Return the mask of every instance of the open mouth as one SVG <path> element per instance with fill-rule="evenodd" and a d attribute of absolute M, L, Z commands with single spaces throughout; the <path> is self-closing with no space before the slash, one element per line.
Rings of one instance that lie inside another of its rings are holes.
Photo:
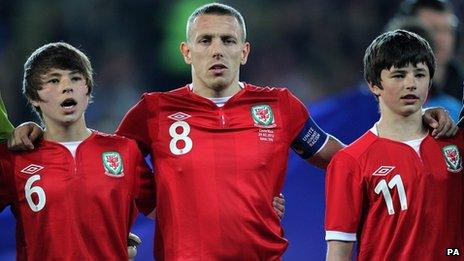
<path fill-rule="evenodd" d="M 215 64 L 209 68 L 209 70 L 214 72 L 215 73 L 221 73 L 228 68 L 223 64 Z"/>
<path fill-rule="evenodd" d="M 74 99 L 70 98 L 65 99 L 61 104 L 60 103 L 61 107 L 66 111 L 64 112 L 72 112 L 74 108 L 77 104 L 77 103 Z"/>

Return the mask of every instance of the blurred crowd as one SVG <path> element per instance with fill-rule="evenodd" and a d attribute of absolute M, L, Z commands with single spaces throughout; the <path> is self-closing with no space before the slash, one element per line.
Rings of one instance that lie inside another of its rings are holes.
<path fill-rule="evenodd" d="M 15 125 L 26 120 L 35 119 L 21 94 L 23 63 L 33 50 L 48 42 L 65 41 L 79 48 L 88 54 L 94 66 L 96 83 L 95 94 L 97 102 L 91 105 L 86 115 L 90 127 L 111 133 L 123 116 L 145 91 L 164 91 L 179 87 L 190 79 L 190 67 L 184 64 L 179 51 L 179 43 L 185 39 L 185 20 L 194 8 L 210 1 L 176 0 L 166 1 L 132 0 L 104 1 L 50 0 L 39 1 L 27 0 L 0 1 L 0 88 L 12 121 Z M 237 8 L 245 17 L 252 47 L 251 55 L 240 79 L 257 84 L 289 87 L 301 100 L 310 101 L 322 99 L 334 93 L 358 86 L 362 78 L 362 60 L 364 51 L 374 37 L 382 32 L 400 10 L 401 0 L 298 0 L 280 1 L 260 0 L 252 1 L 222 1 Z M 454 61 L 464 61 L 464 50 L 460 49 L 461 25 L 456 23 L 451 32 L 456 38 L 448 58 Z M 456 19 L 464 20 L 464 0 L 451 0 Z M 462 98 L 462 83 L 454 91 L 447 91 L 446 95 L 453 98 L 459 105 Z M 425 24 L 432 40 L 438 41 L 436 33 L 447 33 L 438 28 Z M 435 90 L 438 94 L 445 90 L 444 83 L 439 83 Z M 433 46 L 438 51 L 441 47 L 439 42 Z M 437 55 L 439 61 L 446 60 Z"/>

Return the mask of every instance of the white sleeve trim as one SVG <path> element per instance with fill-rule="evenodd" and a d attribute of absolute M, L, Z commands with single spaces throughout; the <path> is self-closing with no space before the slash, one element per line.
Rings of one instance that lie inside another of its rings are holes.
<path fill-rule="evenodd" d="M 356 233 L 349 233 L 337 231 L 326 231 L 325 240 L 327 241 L 331 240 L 344 241 L 357 241 L 356 237 Z"/>
<path fill-rule="evenodd" d="M 311 157 L 315 155 L 321 151 L 326 145 L 327 144 L 329 139 L 331 136 L 332 135 L 328 134 L 327 133 L 326 138 L 324 142 L 321 147 L 317 150 L 318 151 L 311 156 Z"/>

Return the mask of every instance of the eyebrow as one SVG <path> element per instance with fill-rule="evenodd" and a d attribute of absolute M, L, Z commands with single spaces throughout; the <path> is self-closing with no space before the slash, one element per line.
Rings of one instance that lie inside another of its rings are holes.
<path fill-rule="evenodd" d="M 209 33 L 205 33 L 197 36 L 196 39 L 207 38 L 212 38 L 216 36 L 218 36 L 220 38 L 236 38 L 238 37 L 233 34 L 224 33 L 226 34 Z"/>
<path fill-rule="evenodd" d="M 407 73 L 407 70 L 403 69 L 395 69 L 391 70 L 391 73 Z M 426 72 L 426 69 L 424 68 L 414 68 L 414 72 Z"/>
<path fill-rule="evenodd" d="M 48 73 L 42 76 L 45 77 L 58 77 L 62 75 L 61 73 L 55 72 L 53 73 Z M 81 72 L 77 70 L 74 70 L 69 73 L 70 74 L 82 74 Z"/>

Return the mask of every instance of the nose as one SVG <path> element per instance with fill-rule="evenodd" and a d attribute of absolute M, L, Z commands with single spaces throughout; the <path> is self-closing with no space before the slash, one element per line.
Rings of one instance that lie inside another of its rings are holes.
<path fill-rule="evenodd" d="M 405 88 L 411 91 L 416 90 L 417 88 L 417 84 L 416 79 L 413 74 L 407 74 L 407 75 L 404 82 Z"/>
<path fill-rule="evenodd" d="M 69 81 L 65 81 L 67 80 L 63 81 L 62 93 L 64 94 L 65 93 L 69 93 L 73 92 L 73 88 L 71 82 Z"/>
<path fill-rule="evenodd" d="M 214 58 L 218 59 L 223 57 L 222 41 L 218 40 L 214 40 L 211 45 L 211 50 L 213 58 Z"/>

